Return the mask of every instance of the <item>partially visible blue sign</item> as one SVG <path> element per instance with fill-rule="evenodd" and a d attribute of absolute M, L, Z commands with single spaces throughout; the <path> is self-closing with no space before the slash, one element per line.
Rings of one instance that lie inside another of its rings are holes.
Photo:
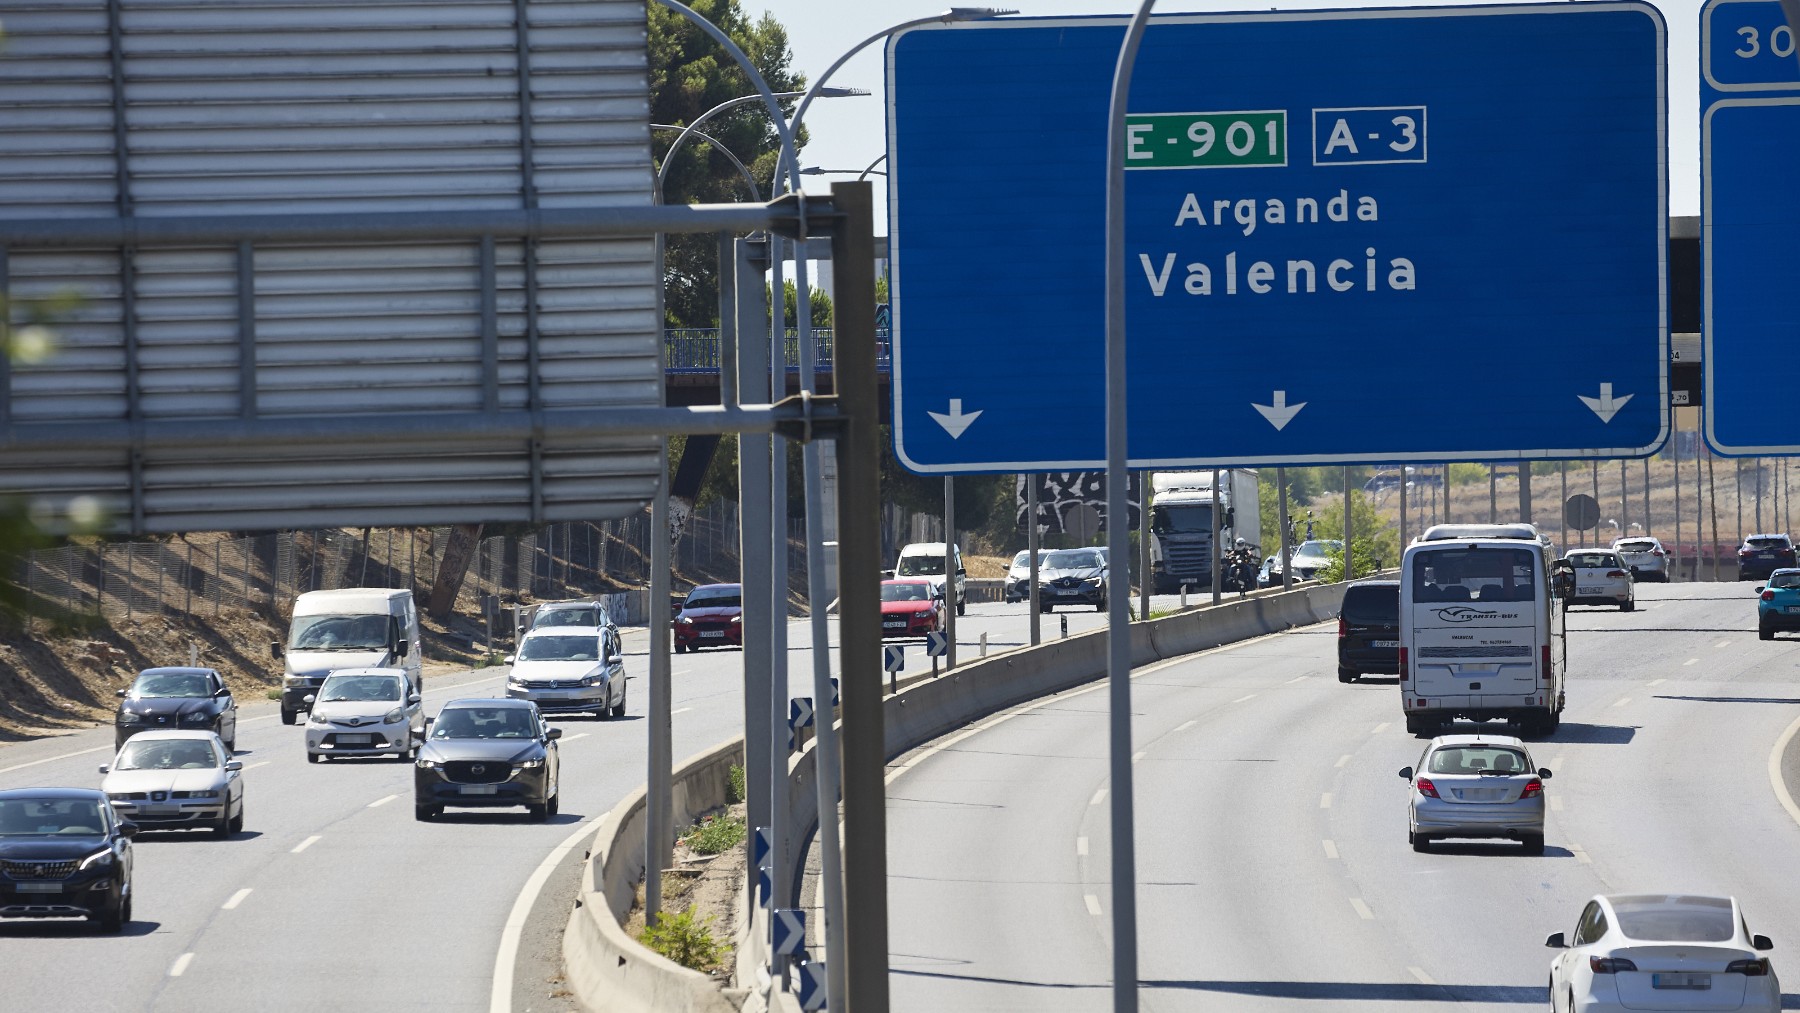
<path fill-rule="evenodd" d="M 1140 49 L 1126 125 L 1126 262 L 1131 467 L 1632 456 L 1652 452 L 1665 441 L 1667 389 L 1665 24 L 1648 3 L 1613 3 L 1171 15 L 1153 19 Z M 1095 470 L 1104 462 L 1104 224 L 1106 116 L 1112 77 L 1126 17 L 938 23 L 896 34 L 888 49 L 894 428 L 898 459 L 922 473 Z"/>
<path fill-rule="evenodd" d="M 1795 293 L 1796 265 L 1800 265 L 1800 69 L 1795 37 L 1777 0 L 1711 0 L 1701 11 L 1702 290 L 1705 435 L 1713 449 L 1725 455 L 1800 454 L 1800 416 L 1786 409 L 1780 375 L 1800 334 L 1800 300 Z"/>

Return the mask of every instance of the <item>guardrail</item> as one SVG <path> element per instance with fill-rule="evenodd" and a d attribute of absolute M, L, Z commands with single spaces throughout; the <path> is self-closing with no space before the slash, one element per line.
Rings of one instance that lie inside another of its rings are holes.
<path fill-rule="evenodd" d="M 569 987 L 588 1008 L 605 1013 L 719 1013 L 737 1008 L 711 978 L 666 960 L 625 935 L 622 927 L 644 869 L 644 788 L 640 787 L 602 820 L 563 942 Z M 924 672 L 902 680 L 899 692 L 884 699 L 885 750 L 890 759 L 989 715 L 1042 696 L 1071 689 L 1105 676 L 1108 631 L 1100 629 L 966 663 L 937 678 Z M 1302 584 L 1291 591 L 1269 589 L 1130 626 L 1134 667 L 1336 617 L 1346 584 Z M 675 771 L 674 826 L 686 825 L 698 813 L 725 803 L 728 766 L 743 754 L 741 737 L 692 758 Z M 775 873 L 788 877 L 798 896 L 809 838 L 817 821 L 813 744 L 810 740 L 790 760 L 788 839 L 793 842 L 790 867 Z M 738 964 L 740 982 L 767 982 L 767 955 L 761 948 L 767 937 L 766 914 L 740 897 Z M 767 996 L 767 1008 L 799 1011 L 791 994 L 777 991 Z M 750 1000 L 763 1009 L 761 996 Z"/>

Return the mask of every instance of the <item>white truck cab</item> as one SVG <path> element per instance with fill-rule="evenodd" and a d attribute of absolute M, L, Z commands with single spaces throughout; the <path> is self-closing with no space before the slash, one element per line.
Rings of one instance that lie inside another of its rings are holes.
<path fill-rule="evenodd" d="M 295 600 L 287 643 L 271 642 L 271 655 L 285 661 L 280 714 L 284 724 L 296 724 L 298 713 L 311 709 L 307 697 L 316 695 L 326 677 L 337 670 L 357 668 L 397 668 L 405 671 L 414 693 L 422 692 L 422 647 L 416 606 L 410 589 L 355 588 L 306 592 Z"/>
<path fill-rule="evenodd" d="M 911 543 L 901 549 L 894 572 L 896 578 L 914 577 L 930 579 L 936 591 L 943 592 L 947 581 L 946 554 L 946 543 Z M 953 603 L 958 615 L 966 614 L 966 572 L 957 546 L 951 545 L 948 549 L 952 564 L 949 570 L 954 579 L 953 584 L 955 592 Z"/>

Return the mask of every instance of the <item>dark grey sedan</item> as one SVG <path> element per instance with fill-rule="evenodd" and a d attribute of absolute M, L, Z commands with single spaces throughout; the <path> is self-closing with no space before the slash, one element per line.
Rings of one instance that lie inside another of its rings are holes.
<path fill-rule="evenodd" d="M 465 699 L 448 702 L 431 724 L 430 732 L 415 762 L 415 816 L 421 822 L 440 816 L 447 807 L 480 808 L 526 807 L 533 819 L 544 822 L 559 810 L 559 762 L 556 742 L 562 730 L 546 726 L 536 705 L 528 700 Z"/>

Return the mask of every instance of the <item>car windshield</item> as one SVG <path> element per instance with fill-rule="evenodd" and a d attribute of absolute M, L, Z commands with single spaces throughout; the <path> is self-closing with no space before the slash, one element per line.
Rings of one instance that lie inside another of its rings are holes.
<path fill-rule="evenodd" d="M 1059 550 L 1050 552 L 1045 558 L 1043 566 L 1048 569 L 1090 569 L 1103 567 L 1103 563 L 1098 553 L 1092 550 Z"/>
<path fill-rule="evenodd" d="M 1600 552 L 1571 553 L 1564 558 L 1577 568 L 1615 568 L 1620 566 L 1618 558 L 1611 553 Z"/>
<path fill-rule="evenodd" d="M 127 742 L 115 760 L 114 770 L 155 770 L 215 768 L 220 764 L 209 742 L 200 740 L 156 740 L 134 739 Z"/>
<path fill-rule="evenodd" d="M 881 588 L 881 600 L 885 602 L 926 601 L 930 599 L 930 589 L 928 585 L 921 583 L 884 583 Z"/>
<path fill-rule="evenodd" d="M 1525 755 L 1519 750 L 1504 746 L 1482 744 L 1484 745 L 1450 746 L 1439 748 L 1431 756 L 1428 766 L 1429 773 L 1444 775 L 1479 775 L 1487 772 L 1524 773 L 1529 769 Z"/>
<path fill-rule="evenodd" d="M 1535 601 L 1535 554 L 1532 550 L 1496 547 L 1434 549 L 1416 553 L 1412 562 L 1413 600 L 1419 602 L 1496 601 Z"/>
<path fill-rule="evenodd" d="M 1628 938 L 1650 941 L 1723 942 L 1735 937 L 1730 900 L 1722 898 L 1683 896 L 1632 896 L 1611 898 L 1618 917 L 1618 928 Z"/>
<path fill-rule="evenodd" d="M 98 802 L 90 799 L 37 799 L 0 800 L 0 836 L 63 835 L 102 835 L 105 831 L 105 822 Z"/>
<path fill-rule="evenodd" d="M 741 592 L 737 587 L 729 589 L 713 590 L 698 590 L 691 592 L 683 605 L 687 608 L 709 608 L 742 607 Z"/>
<path fill-rule="evenodd" d="M 908 555 L 901 557 L 895 571 L 897 576 L 928 576 L 944 574 L 944 557 L 940 555 Z"/>
<path fill-rule="evenodd" d="M 598 636 L 569 635 L 565 636 L 529 636 L 525 638 L 518 655 L 519 661 L 597 661 L 600 657 Z"/>
<path fill-rule="evenodd" d="M 1762 549 L 1777 548 L 1784 548 L 1788 546 L 1788 539 L 1784 536 L 1755 536 L 1747 539 L 1746 544 L 1754 548 Z"/>
<path fill-rule="evenodd" d="M 581 626 L 594 627 L 602 625 L 600 618 L 603 614 L 601 610 L 591 607 L 582 608 L 546 608 L 538 612 L 533 623 L 534 627 L 569 626 Z"/>
<path fill-rule="evenodd" d="M 1342 608 L 1342 616 L 1346 621 L 1369 625 L 1398 625 L 1398 586 L 1353 586 L 1346 591 Z"/>
<path fill-rule="evenodd" d="M 431 735 L 432 739 L 526 739 L 534 736 L 530 711 L 519 707 L 493 708 L 471 707 L 445 708 L 433 724 Z"/>
<path fill-rule="evenodd" d="M 212 691 L 208 676 L 202 673 L 181 672 L 148 674 L 141 675 L 136 681 L 132 689 L 132 695 L 141 698 L 196 698 L 212 696 Z"/>
<path fill-rule="evenodd" d="M 1327 551 L 1341 551 L 1341 542 L 1334 540 L 1330 541 L 1311 541 L 1303 542 L 1295 551 L 1295 559 L 1312 558 L 1322 559 L 1327 558 Z"/>
<path fill-rule="evenodd" d="M 343 676 L 333 675 L 326 680 L 319 695 L 320 702 L 353 701 L 398 701 L 402 699 L 401 688 L 402 679 L 398 676 Z"/>
<path fill-rule="evenodd" d="M 1616 547 L 1619 551 L 1628 552 L 1644 552 L 1653 551 L 1656 547 L 1656 543 L 1649 541 L 1636 541 L 1632 542 L 1622 542 Z"/>
<path fill-rule="evenodd" d="M 1024 567 L 1028 565 L 1030 555 L 1029 550 L 1022 550 L 1016 554 L 1011 562 L 1009 567 L 1014 569 Z"/>
<path fill-rule="evenodd" d="M 1781 589 L 1800 588 L 1800 572 L 1792 572 L 1788 573 L 1779 573 L 1772 576 L 1767 586 Z"/>
<path fill-rule="evenodd" d="M 295 617 L 288 646 L 289 650 L 346 651 L 382 650 L 388 646 L 390 623 L 388 615 L 366 615 L 316 615 Z"/>

